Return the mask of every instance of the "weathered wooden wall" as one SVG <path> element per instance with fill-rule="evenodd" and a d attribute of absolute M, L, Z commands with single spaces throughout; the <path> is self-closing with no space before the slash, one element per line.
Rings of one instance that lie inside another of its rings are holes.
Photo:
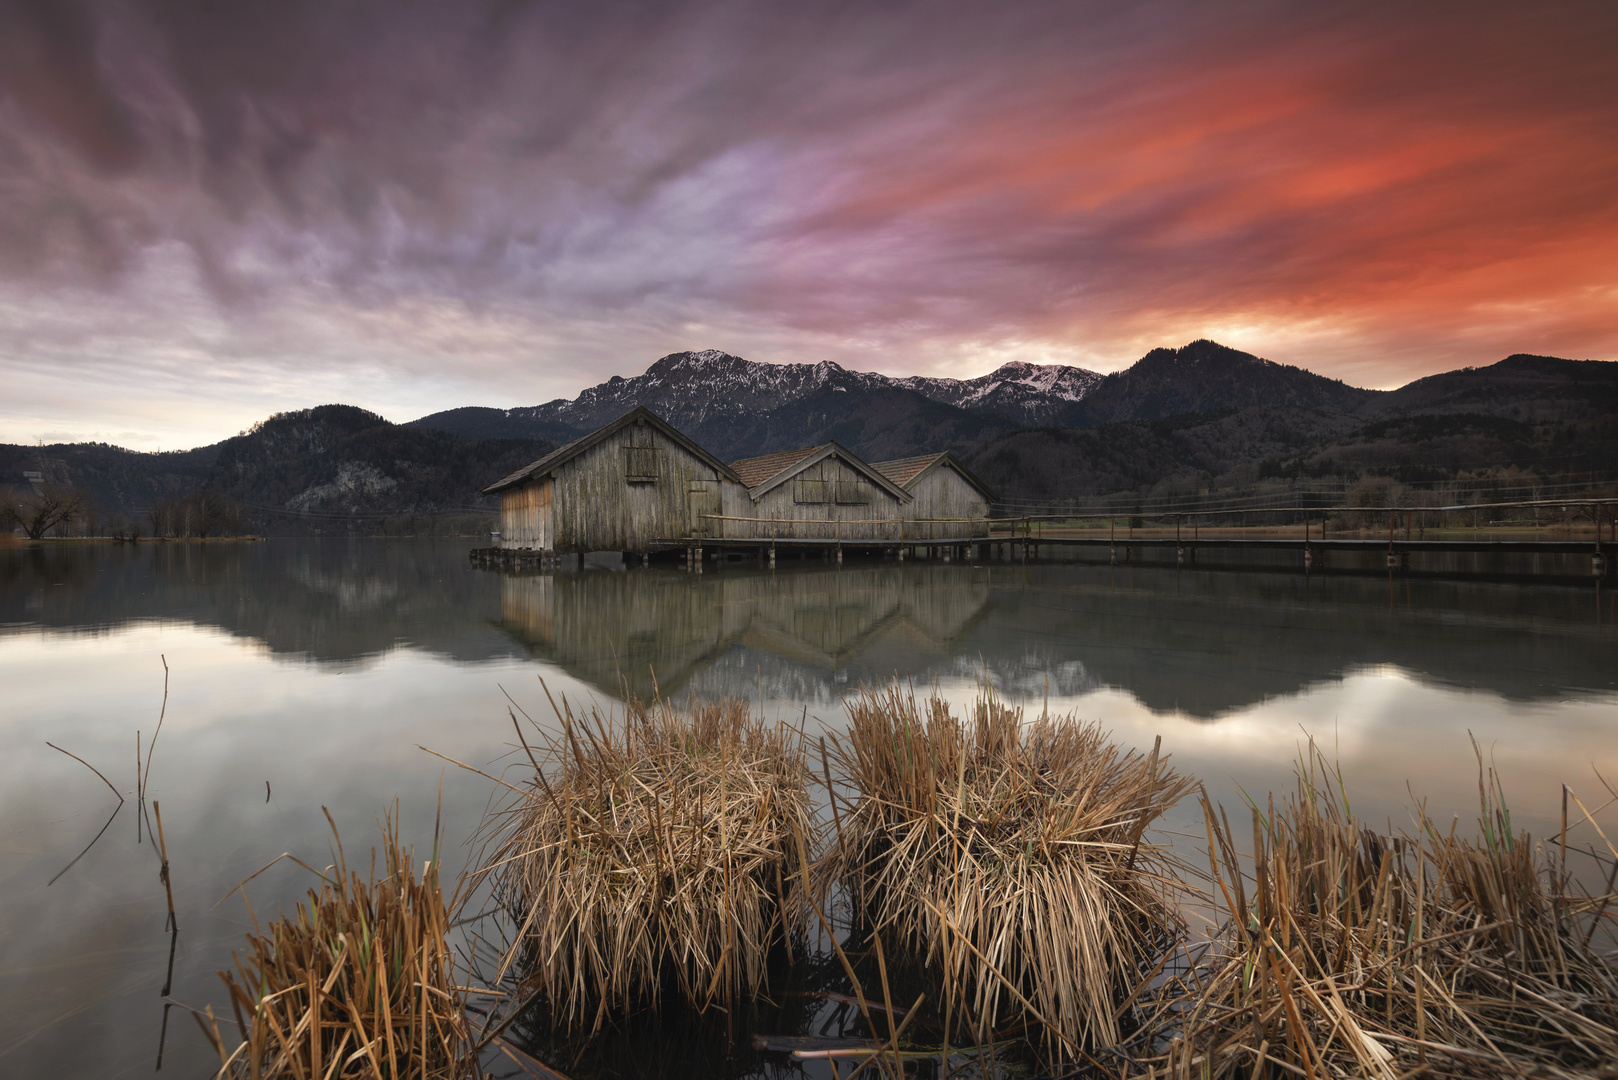
<path fill-rule="evenodd" d="M 501 547 L 509 549 L 547 550 L 551 549 L 553 485 L 548 477 L 529 481 L 501 492 Z"/>
<path fill-rule="evenodd" d="M 896 542 L 899 538 L 898 522 L 908 509 L 896 497 L 838 458 L 825 458 L 763 494 L 758 500 L 747 499 L 747 511 L 739 516 L 779 520 L 781 524 L 773 527 L 768 521 L 754 524 L 727 522 L 729 537 L 768 537 L 774 533 L 784 539 L 842 539 L 849 542 L 870 541 Z M 804 484 L 818 484 L 826 501 L 817 503 L 799 501 L 806 493 Z M 858 491 L 866 502 L 838 502 L 839 485 L 854 485 L 843 492 Z M 879 524 L 852 524 L 877 519 Z"/>
<path fill-rule="evenodd" d="M 684 537 L 706 521 L 699 515 L 719 513 L 725 503 L 723 488 L 740 486 L 722 479 L 717 469 L 694 456 L 651 425 L 628 425 L 558 467 L 554 478 L 547 550 L 562 552 L 605 551 L 645 551 L 654 540 Z"/>
<path fill-rule="evenodd" d="M 987 503 L 979 492 L 951 467 L 936 468 L 914 483 L 910 499 L 902 499 L 839 456 L 829 456 L 803 468 L 755 500 L 738 484 L 645 419 L 624 426 L 546 472 L 501 493 L 502 547 L 549 552 L 648 551 L 654 543 L 693 538 L 839 540 L 852 544 L 967 538 L 986 535 Z M 973 519 L 951 522 L 924 519 Z"/>
<path fill-rule="evenodd" d="M 914 500 L 906 509 L 907 514 L 916 524 L 911 536 L 917 539 L 939 539 L 979 537 L 987 536 L 988 504 L 981 493 L 958 472 L 946 464 L 932 470 L 912 483 L 908 490 Z M 942 522 L 922 519 L 969 518 L 972 522 Z"/>

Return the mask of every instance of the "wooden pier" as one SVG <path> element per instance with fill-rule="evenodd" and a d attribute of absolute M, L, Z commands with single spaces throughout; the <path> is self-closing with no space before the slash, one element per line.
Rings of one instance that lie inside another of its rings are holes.
<path fill-rule="evenodd" d="M 867 558 L 877 557 L 899 561 L 919 558 L 947 562 L 989 559 L 990 540 L 932 539 L 882 540 L 867 538 L 739 538 L 685 537 L 654 540 L 646 553 L 623 552 L 624 563 L 662 561 L 671 556 L 683 559 L 688 568 L 699 569 L 705 561 L 740 558 L 754 560 L 773 568 L 779 558 L 813 558 L 842 564 L 846 554 Z M 586 562 L 584 553 L 560 553 L 492 547 L 472 549 L 470 559 L 481 566 L 521 569 L 582 569 Z"/>
<path fill-rule="evenodd" d="M 1170 565 L 1207 569 L 1264 567 L 1322 572 L 1436 573 L 1442 576 L 1495 576 L 1605 579 L 1613 576 L 1612 545 L 1572 540 L 1403 540 L 1268 538 L 1203 538 L 1194 540 L 1159 537 L 1126 538 L 1051 536 L 1036 538 L 993 536 L 980 541 L 915 541 L 902 544 L 824 540 L 679 539 L 662 542 L 646 555 L 623 553 L 626 564 L 680 559 L 687 569 L 697 570 L 714 561 L 749 561 L 774 569 L 779 560 L 815 560 L 841 565 L 846 557 L 974 563 L 995 562 L 1029 563 L 1061 558 L 1063 552 L 1105 551 L 1111 565 Z M 481 566 L 519 570 L 583 569 L 586 557 L 581 553 L 559 555 L 501 548 L 481 548 L 471 551 L 472 562 Z M 1495 558 L 1486 569 L 1433 568 L 1431 556 L 1455 554 L 1491 556 L 1558 556 L 1556 566 L 1513 571 Z M 1247 553 L 1258 557 L 1247 560 L 1198 561 L 1199 552 Z"/>
<path fill-rule="evenodd" d="M 626 563 L 682 559 L 686 568 L 698 572 L 709 562 L 744 560 L 774 569 L 779 559 L 813 559 L 841 565 L 846 554 L 869 558 L 955 562 L 1033 562 L 1104 550 L 1111 565 L 1151 564 L 1211 569 L 1264 567 L 1318 572 L 1423 574 L 1551 579 L 1605 579 L 1614 576 L 1612 552 L 1618 547 L 1618 499 L 1555 502 L 1555 506 L 1588 506 L 1595 527 L 1593 539 L 1532 539 L 1412 536 L 1411 509 L 1388 510 L 1387 537 L 1325 537 L 1316 532 L 1322 515 L 1351 512 L 1348 508 L 1295 508 L 1197 511 L 1171 515 L 1173 536 L 1161 525 L 1149 536 L 1113 523 L 1107 532 L 1047 527 L 1082 516 L 1005 518 L 848 522 L 825 530 L 829 535 L 808 537 L 786 520 L 726 518 L 713 514 L 713 534 L 658 538 L 644 552 L 622 554 Z M 470 558 L 477 565 L 515 569 L 583 569 L 585 555 L 493 547 L 474 549 Z M 1200 523 L 1207 518 L 1302 513 L 1302 535 L 1250 535 L 1212 534 L 1204 536 Z M 1547 502 L 1423 508 L 1428 513 L 1552 505 Z M 1487 556 L 1469 568 L 1438 565 L 1446 555 Z M 1231 553 L 1232 557 L 1198 560 L 1198 552 Z M 925 535 L 940 525 L 949 536 Z"/>

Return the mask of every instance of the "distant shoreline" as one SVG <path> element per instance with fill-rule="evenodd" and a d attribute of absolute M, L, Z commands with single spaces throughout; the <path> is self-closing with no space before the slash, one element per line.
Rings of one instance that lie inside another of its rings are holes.
<path fill-rule="evenodd" d="M 227 543 L 261 541 L 269 538 L 259 535 L 200 537 L 142 537 L 131 540 L 104 536 L 84 537 L 48 537 L 37 539 L 14 536 L 8 537 L 9 542 L 18 546 L 52 544 L 113 544 L 136 543 L 140 544 L 163 543 Z"/>
<path fill-rule="evenodd" d="M 0 547 L 65 544 L 192 544 L 258 542 L 273 539 L 414 539 L 426 537 L 436 539 L 475 539 L 485 536 L 485 532 L 474 533 L 410 534 L 349 533 L 311 534 L 289 534 L 277 537 L 258 535 L 203 537 L 142 537 L 132 540 L 121 540 L 107 536 L 87 537 L 50 537 L 31 539 L 10 534 L 0 534 Z"/>

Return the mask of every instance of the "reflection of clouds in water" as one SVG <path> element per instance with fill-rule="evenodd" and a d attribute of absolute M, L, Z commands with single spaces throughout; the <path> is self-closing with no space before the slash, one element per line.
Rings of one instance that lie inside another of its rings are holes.
<path fill-rule="evenodd" d="M 1599 693 L 1529 704 L 1493 691 L 1460 688 L 1385 662 L 1356 668 L 1338 679 L 1315 681 L 1290 694 L 1275 694 L 1222 713 L 1217 724 L 1192 711 L 1161 708 L 1127 689 L 1101 683 L 1080 661 L 1045 662 L 1042 650 L 1030 650 L 1013 660 L 989 663 L 964 656 L 908 675 L 919 696 L 936 688 L 961 713 L 971 705 L 986 675 L 996 694 L 1032 718 L 1043 705 L 1049 671 L 1049 709 L 1099 723 L 1119 745 L 1148 749 L 1158 735 L 1175 767 L 1205 782 L 1211 795 L 1233 812 L 1243 806 L 1242 791 L 1283 797 L 1294 789 L 1294 765 L 1311 737 L 1340 765 L 1356 815 L 1380 828 L 1405 826 L 1415 799 L 1427 798 L 1429 815 L 1467 827 L 1476 816 L 1477 768 L 1470 735 L 1501 773 L 1516 824 L 1541 837 L 1554 831 L 1561 782 L 1600 792 L 1592 767 L 1609 777 L 1618 772 L 1618 743 L 1610 734 L 1618 717 L 1618 696 Z M 847 723 L 840 700 L 859 684 L 846 668 L 832 672 L 742 648 L 733 648 L 691 682 L 687 694 L 743 696 L 756 701 L 762 686 L 769 715 L 805 709 L 834 733 Z M 1189 801 L 1170 816 L 1168 826 L 1200 835 L 1200 815 Z"/>
<path fill-rule="evenodd" d="M 1257 702 L 1210 725 L 1189 715 L 1154 712 L 1125 690 L 1107 689 L 1051 703 L 1102 723 L 1120 743 L 1147 747 L 1159 733 L 1176 766 L 1206 781 L 1211 794 L 1233 808 L 1241 804 L 1238 788 L 1281 795 L 1293 789 L 1293 765 L 1311 737 L 1340 765 L 1356 813 L 1369 822 L 1400 827 L 1409 821 L 1412 797 L 1429 799 L 1428 812 L 1435 820 L 1457 818 L 1465 829 L 1477 816 L 1478 765 L 1470 740 L 1475 736 L 1486 760 L 1499 769 L 1516 825 L 1543 837 L 1556 829 L 1561 784 L 1600 791 L 1593 768 L 1610 777 L 1618 768 L 1618 741 L 1610 736 L 1618 716 L 1618 695 L 1598 694 L 1557 702 L 1524 703 L 1491 691 L 1465 690 L 1427 680 L 1423 674 L 1384 664 L 1359 669 L 1339 680 Z"/>
<path fill-rule="evenodd" d="M 100 1045 L 131 1046 L 149 1035 L 150 995 L 161 984 L 167 942 L 145 934 L 162 923 L 162 886 L 120 818 L 90 856 L 47 893 L 43 886 L 102 824 L 108 793 L 88 771 L 43 746 L 47 737 L 99 766 L 125 789 L 132 732 L 156 724 L 165 653 L 175 676 L 151 781 L 185 866 L 176 997 L 205 1000 L 219 958 L 241 940 L 240 907 L 216 899 L 280 851 L 319 855 L 328 843 L 322 805 L 362 848 L 396 795 L 418 848 L 438 817 L 438 781 L 444 779 L 444 837 L 464 838 L 475 828 L 493 784 L 415 749 L 422 744 L 496 774 L 521 759 L 501 687 L 551 736 L 558 733 L 539 675 L 559 702 L 612 709 L 620 671 L 686 696 L 764 697 L 767 716 L 806 721 L 810 736 L 846 728 L 845 695 L 898 674 L 924 695 L 936 686 L 959 710 L 988 682 L 1003 699 L 1037 715 L 1048 686 L 1051 710 L 1098 722 L 1118 744 L 1149 750 L 1158 735 L 1173 766 L 1201 780 L 1235 820 L 1247 812 L 1240 793 L 1287 795 L 1299 748 L 1312 733 L 1340 763 L 1356 815 L 1377 828 L 1406 826 L 1413 789 L 1435 820 L 1474 829 L 1478 784 L 1469 731 L 1500 770 L 1515 823 L 1539 838 L 1554 835 L 1562 781 L 1587 800 L 1602 791 L 1590 768 L 1618 776 L 1612 622 L 1591 624 L 1584 592 L 1425 585 L 1468 618 L 1449 628 L 1386 613 L 1385 586 L 1335 578 L 1310 584 L 1336 599 L 1273 595 L 1287 579 L 1216 574 L 1188 580 L 1184 597 L 1137 573 L 1133 590 L 1115 589 L 1084 569 L 1040 568 L 1038 580 L 980 589 L 960 568 L 876 568 L 786 575 L 630 573 L 504 577 L 468 571 L 461 545 L 304 543 L 45 553 L 35 562 L 14 561 L 17 603 L 43 589 L 52 623 L 0 630 L 0 810 L 19 825 L 10 860 L 0 860 L 0 906 L 28 935 L 6 939 L 5 1000 L 46 1002 L 66 1013 L 84 994 L 101 996 Z M 128 961 L 145 981 L 131 988 L 96 973 L 64 981 L 63 958 L 157 945 Z M 307 881 L 288 867 L 254 882 L 259 911 L 296 901 Z M 1198 866 L 1202 819 L 1188 799 L 1168 819 Z M 60 1028 L 33 1043 L 41 1061 L 62 1056 Z M 1538 612 L 1531 627 L 1490 620 L 1505 612 Z M 123 904 L 147 913 L 139 931 L 123 927 Z M 116 1074 L 70 1061 L 58 1074 Z M 180 1050 L 169 1044 L 185 1072 L 206 1067 Z M 0 1047 L 21 1020 L 0 1015 Z"/>
<path fill-rule="evenodd" d="M 407 647 L 338 674 L 307 656 L 276 654 L 256 641 L 209 627 L 152 620 L 94 634 L 35 628 L 0 638 L 0 680 L 7 708 L 0 709 L 0 813 L 8 823 L 6 859 L 0 860 L 1 1001 L 23 1005 L 0 1014 L 0 1076 L 115 1075 L 132 1071 L 123 1055 L 129 1046 L 155 1046 L 161 1010 L 152 1006 L 165 979 L 164 896 L 153 851 L 135 844 L 130 744 L 141 729 L 148 750 L 164 694 L 163 654 L 172 672 L 163 731 L 151 758 L 150 795 L 161 801 L 181 932 L 172 992 L 180 1000 L 210 1000 L 219 966 L 242 941 L 246 911 L 238 896 L 219 902 L 232 888 L 284 850 L 324 866 L 331 840 L 322 809 L 329 806 L 352 858 L 375 843 L 378 817 L 399 802 L 404 836 L 424 856 L 441 821 L 447 870 L 456 873 L 494 785 L 417 749 L 418 743 L 498 775 L 512 757 L 515 738 L 501 684 L 544 726 L 550 716 L 532 664 L 514 658 L 472 665 Z M 290 910 L 309 885 L 309 875 L 286 863 L 253 880 L 249 897 L 260 916 Z M 95 834 L 116 800 L 90 771 L 43 745 L 48 738 L 98 767 L 130 801 L 91 852 L 52 888 L 45 885 Z M 178 1036 L 171 1017 L 164 1067 L 183 1075 L 211 1075 L 203 1042 Z M 590 691 L 561 672 L 546 670 L 552 693 L 587 700 Z M 87 1021 L 98 1034 L 93 1040 L 77 1034 Z"/>

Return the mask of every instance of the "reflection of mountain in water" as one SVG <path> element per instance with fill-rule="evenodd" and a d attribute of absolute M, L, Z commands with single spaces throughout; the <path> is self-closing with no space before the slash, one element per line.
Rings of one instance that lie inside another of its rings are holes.
<path fill-rule="evenodd" d="M 891 657 L 897 671 L 945 661 L 990 599 L 987 574 L 965 567 L 937 565 L 771 573 L 736 570 L 698 575 L 656 573 L 507 575 L 502 578 L 502 626 L 536 653 L 601 689 L 644 696 L 679 691 L 700 674 L 714 673 L 701 681 L 712 693 L 758 693 L 765 658 L 772 669 L 768 695 L 815 699 L 852 668 Z M 738 666 L 737 648 L 748 657 L 743 685 L 723 676 Z"/>
<path fill-rule="evenodd" d="M 681 692 L 829 704 L 864 681 L 986 678 L 1004 696 L 1036 702 L 1046 694 L 1069 698 L 1111 685 L 1127 690 L 1152 709 L 1210 718 L 1374 666 L 1393 665 L 1429 681 L 1533 700 L 1579 691 L 1618 691 L 1618 638 L 1610 610 L 1599 622 L 1594 589 L 1448 582 L 1307 578 L 1300 574 L 1204 573 L 1079 566 L 975 567 L 923 564 L 765 574 L 749 570 L 691 576 L 650 573 L 505 577 L 502 586 L 503 626 L 540 656 L 610 693 Z"/>
<path fill-rule="evenodd" d="M 1210 718 L 1374 666 L 1393 665 L 1424 681 L 1492 692 L 1520 700 L 1553 698 L 1580 691 L 1618 692 L 1618 608 L 1611 593 L 1578 587 L 1309 576 L 1297 573 L 1201 572 L 1045 565 L 996 571 L 992 616 L 964 640 L 956 674 L 973 674 L 975 652 L 1003 691 L 1037 699 L 1048 671 L 1053 695 L 1064 672 L 1083 688 L 1104 685 L 1127 689 L 1151 709 Z"/>
<path fill-rule="evenodd" d="M 303 655 L 322 662 L 351 662 L 409 644 L 465 662 L 512 655 L 518 651 L 489 625 L 498 611 L 498 585 L 466 568 L 467 541 L 333 540 L 195 543 L 180 542 L 117 546 L 101 544 L 57 544 L 21 548 L 0 554 L 0 625 L 21 623 L 76 630 L 109 629 L 140 620 L 172 621 L 219 627 L 233 634 L 261 641 L 274 653 Z"/>
<path fill-rule="evenodd" d="M 514 576 L 469 569 L 466 541 L 285 540 L 254 543 L 103 545 L 56 544 L 0 551 L 0 624 L 97 631 L 144 620 L 206 624 L 262 643 L 273 652 L 341 664 L 410 646 L 466 663 L 535 654 L 607 692 L 670 693 L 726 694 L 827 705 L 863 681 L 988 678 L 1001 694 L 1037 702 L 1044 693 L 1068 698 L 1107 686 L 1125 689 L 1151 708 L 1210 718 L 1373 666 L 1394 665 L 1426 681 L 1492 692 L 1520 700 L 1548 700 L 1583 691 L 1618 693 L 1618 599 L 1595 588 L 1437 581 L 1068 565 L 875 564 L 785 569 L 773 574 L 735 568 L 695 575 L 669 570 Z"/>

